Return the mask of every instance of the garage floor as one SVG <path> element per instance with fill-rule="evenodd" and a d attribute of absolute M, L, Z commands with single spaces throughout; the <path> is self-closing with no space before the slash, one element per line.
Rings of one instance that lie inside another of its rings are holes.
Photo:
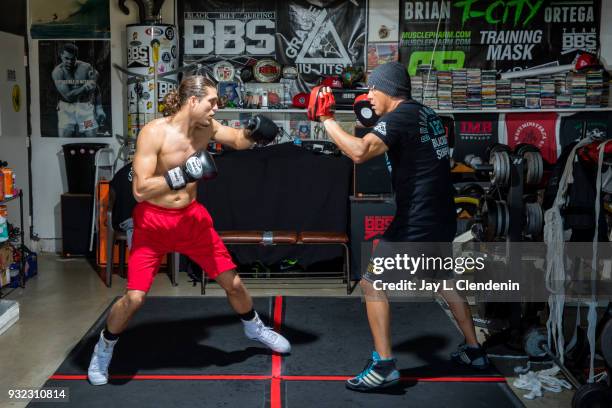
<path fill-rule="evenodd" d="M 39 276 L 28 282 L 25 290 L 19 289 L 8 295 L 7 299 L 17 300 L 20 304 L 20 320 L 0 337 L 0 407 L 25 407 L 27 402 L 9 402 L 7 396 L 8 389 L 40 387 L 56 370 L 71 350 L 115 297 L 122 294 L 124 281 L 117 277 L 112 288 L 106 288 L 92 268 L 83 258 L 66 260 L 52 255 L 39 256 Z M 172 288 L 166 274 L 159 274 L 152 288 L 151 296 L 200 296 L 200 286 L 193 287 L 185 274 L 180 274 L 179 286 Z M 253 296 L 283 295 L 288 296 L 343 296 L 346 290 L 340 286 L 332 289 L 291 287 L 278 290 L 251 288 Z M 566 391 L 559 394 L 545 393 L 544 397 L 531 402 L 521 397 L 526 392 L 513 389 L 527 407 L 570 407 L 573 391 Z M 222 292 L 211 287 L 205 296 L 223 296 Z M 507 379 L 511 388 L 511 379 Z M 358 296 L 358 289 L 354 295 Z"/>

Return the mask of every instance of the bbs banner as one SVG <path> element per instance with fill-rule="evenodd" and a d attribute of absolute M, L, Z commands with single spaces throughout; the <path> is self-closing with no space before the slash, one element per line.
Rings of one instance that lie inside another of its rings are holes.
<path fill-rule="evenodd" d="M 514 0 L 510 1 L 470 0 L 424 1 L 401 0 L 400 21 L 401 25 L 400 60 L 408 65 L 410 73 L 414 74 L 418 65 L 431 63 L 436 69 L 469 68 L 494 69 L 500 72 L 520 70 L 542 66 L 570 63 L 577 52 L 582 50 L 596 53 L 599 49 L 599 33 L 601 10 L 601 0 Z"/>
<path fill-rule="evenodd" d="M 185 62 L 200 59 L 207 56 L 230 57 L 251 56 L 256 57 L 275 56 L 275 37 L 277 21 L 275 2 L 257 1 L 249 0 L 232 2 L 213 0 L 187 0 L 178 2 L 179 10 L 179 23 L 180 31 L 184 36 L 182 53 Z"/>
<path fill-rule="evenodd" d="M 187 0 L 178 2 L 179 28 L 184 37 L 181 43 L 184 65 L 204 58 L 210 61 L 229 60 L 239 67 L 252 59 L 273 58 L 282 65 L 295 67 L 300 74 L 298 88 L 303 91 L 317 83 L 322 76 L 341 74 L 344 67 L 365 68 L 366 22 L 367 0 L 355 0 L 351 1 L 335 0 L 310 1 L 304 0 L 279 1 L 269 0 L 231 2 L 214 0 Z"/>

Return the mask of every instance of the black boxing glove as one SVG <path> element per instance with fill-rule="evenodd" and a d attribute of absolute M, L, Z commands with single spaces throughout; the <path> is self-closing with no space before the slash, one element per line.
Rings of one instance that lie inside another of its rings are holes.
<path fill-rule="evenodd" d="M 365 127 L 371 127 L 375 126 L 378 121 L 379 117 L 374 111 L 372 107 L 371 103 L 368 99 L 367 94 L 362 94 L 355 98 L 353 106 L 354 112 L 358 121 Z"/>
<path fill-rule="evenodd" d="M 270 119 L 262 115 L 255 115 L 254 117 L 250 118 L 246 125 L 246 129 L 250 131 L 248 138 L 259 144 L 266 145 L 273 141 L 277 136 L 279 132 L 278 126 Z"/>
<path fill-rule="evenodd" d="M 214 160 L 207 150 L 199 150 L 187 159 L 185 163 L 181 166 L 176 167 L 166 172 L 164 175 L 166 181 L 172 190 L 179 190 L 185 187 L 189 183 L 194 182 L 202 178 L 206 180 L 215 178 L 217 174 L 217 169 Z"/>

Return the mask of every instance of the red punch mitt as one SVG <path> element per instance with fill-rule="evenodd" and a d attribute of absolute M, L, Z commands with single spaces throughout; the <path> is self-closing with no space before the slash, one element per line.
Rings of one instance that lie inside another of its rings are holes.
<path fill-rule="evenodd" d="M 334 116 L 335 100 L 333 95 L 330 91 L 322 93 L 323 86 L 316 86 L 311 90 L 307 111 L 308 119 L 312 121 L 318 121 L 323 116 L 332 117 Z"/>

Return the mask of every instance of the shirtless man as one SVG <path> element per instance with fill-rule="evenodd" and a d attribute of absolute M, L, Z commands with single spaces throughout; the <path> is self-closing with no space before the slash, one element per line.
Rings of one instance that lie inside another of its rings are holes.
<path fill-rule="evenodd" d="M 81 136 L 86 137 L 95 137 L 97 128 L 107 119 L 101 103 L 101 96 L 96 84 L 99 74 L 91 64 L 77 59 L 78 47 L 71 43 L 65 43 L 60 53 L 61 63 L 56 66 L 52 72 L 52 78 L 60 96 L 57 107 L 58 115 L 58 137 L 65 137 Z"/>
<path fill-rule="evenodd" d="M 252 299 L 235 270 L 235 265 L 213 226 L 211 217 L 205 208 L 195 200 L 197 179 L 216 176 L 216 167 L 206 149 L 210 140 L 238 149 L 248 149 L 255 143 L 267 144 L 277 136 L 278 129 L 271 119 L 258 115 L 250 120 L 245 129 L 235 129 L 221 125 L 214 119 L 218 100 L 215 85 L 203 76 L 191 76 L 182 81 L 178 89 L 166 97 L 166 106 L 171 116 L 154 120 L 145 126 L 139 134 L 134 162 L 133 193 L 138 203 L 133 212 L 134 230 L 131 252 L 128 264 L 127 292 L 111 309 L 106 324 L 94 349 L 88 372 L 89 381 L 95 386 L 108 383 L 108 369 L 115 344 L 133 316 L 142 307 L 164 254 L 171 252 L 181 252 L 198 263 L 209 277 L 215 280 L 226 292 L 230 305 L 241 318 L 247 338 L 259 341 L 276 352 L 288 353 L 291 347 L 286 339 L 263 324 L 254 310 Z"/>

